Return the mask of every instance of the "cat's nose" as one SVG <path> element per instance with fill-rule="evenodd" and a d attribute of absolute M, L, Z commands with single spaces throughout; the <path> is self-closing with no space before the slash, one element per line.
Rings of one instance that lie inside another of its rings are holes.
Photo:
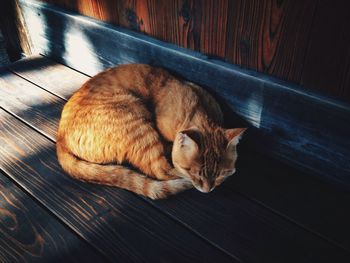
<path fill-rule="evenodd" d="M 207 186 L 203 186 L 202 188 L 202 192 L 205 193 L 209 193 L 210 192 L 210 188 Z"/>
<path fill-rule="evenodd" d="M 205 180 L 201 179 L 193 183 L 194 187 L 198 190 L 203 193 L 208 193 L 212 191 L 215 187 L 214 182 L 210 182 L 204 179 Z"/>
<path fill-rule="evenodd" d="M 213 184 L 207 181 L 203 181 L 201 189 L 203 193 L 208 193 L 212 191 L 214 187 L 213 188 Z"/>

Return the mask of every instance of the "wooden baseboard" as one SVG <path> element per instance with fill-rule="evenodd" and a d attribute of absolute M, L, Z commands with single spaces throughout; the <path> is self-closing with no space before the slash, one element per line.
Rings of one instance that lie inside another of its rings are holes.
<path fill-rule="evenodd" d="M 276 157 L 320 176 L 329 181 L 339 183 L 349 189 L 350 185 L 350 106 L 345 103 L 332 99 L 260 73 L 243 69 L 233 65 L 216 60 L 202 54 L 178 47 L 143 35 L 82 16 L 39 2 L 31 0 L 21 0 L 21 4 L 27 26 L 35 49 L 40 53 L 56 60 L 88 75 L 93 75 L 106 68 L 117 64 L 134 63 L 145 63 L 165 68 L 176 74 L 205 87 L 226 104 L 228 124 L 237 119 L 230 112 L 234 112 L 252 127 L 245 140 L 259 151 Z"/>

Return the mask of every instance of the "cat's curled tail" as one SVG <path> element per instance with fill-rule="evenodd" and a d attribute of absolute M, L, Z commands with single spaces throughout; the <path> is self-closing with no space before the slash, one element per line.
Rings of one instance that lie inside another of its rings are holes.
<path fill-rule="evenodd" d="M 192 183 L 184 178 L 162 181 L 156 180 L 120 165 L 105 165 L 88 162 L 78 158 L 69 151 L 62 141 L 58 140 L 56 144 L 57 148 L 57 155 L 59 162 L 65 171 L 73 178 L 83 181 L 90 182 L 122 188 L 147 197 L 153 199 L 163 199 L 188 189 L 192 188 Z"/>

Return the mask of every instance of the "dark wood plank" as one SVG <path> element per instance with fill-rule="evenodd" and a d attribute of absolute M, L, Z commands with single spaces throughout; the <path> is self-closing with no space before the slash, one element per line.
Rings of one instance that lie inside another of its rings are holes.
<path fill-rule="evenodd" d="M 246 261 L 254 262 L 263 259 L 266 261 L 276 259 L 285 262 L 293 262 L 304 259 L 309 257 L 314 260 L 318 259 L 326 261 L 335 256 L 340 260 L 349 256 L 348 253 L 324 241 L 318 237 L 281 218 L 274 213 L 234 192 L 229 185 L 215 191 L 216 192 L 212 194 L 205 196 L 194 190 L 189 193 L 177 196 L 169 200 L 158 202 L 152 202 L 152 204 L 168 214 L 176 220 L 182 222 L 203 237 L 220 247 Z M 57 73 L 56 78 L 60 80 L 62 72 L 62 68 Z M 26 121 L 31 123 L 30 117 Z M 269 240 L 265 240 L 268 235 Z M 30 71 L 32 75 L 34 71 Z"/>
<path fill-rule="evenodd" d="M 0 120 L 2 124 L 0 128 L 0 168 L 48 209 L 62 220 L 73 230 L 112 261 L 119 260 L 123 262 L 155 262 L 159 261 L 174 262 L 212 261 L 217 260 L 221 262 L 237 262 L 234 258 L 222 252 L 184 228 L 180 226 L 139 198 L 129 192 L 118 189 L 82 183 L 74 180 L 65 175 L 57 162 L 54 143 L 44 137 L 1 109 Z"/>
<path fill-rule="evenodd" d="M 25 262 L 106 262 L 106 259 L 99 255 L 96 250 L 89 246 L 64 226 L 56 219 L 37 204 L 2 173 L 0 171 L 0 262 L 4 263 Z"/>
<path fill-rule="evenodd" d="M 54 136 L 55 139 L 58 126 L 58 121 L 60 117 L 60 113 L 63 108 L 65 101 L 37 87 L 33 84 L 5 70 L 0 70 L 0 106 L 14 113 L 18 117 L 22 119 L 27 119 L 29 118 L 33 120 L 31 124 L 32 126 L 41 130 L 47 136 Z"/>
<path fill-rule="evenodd" d="M 327 242 L 323 241 L 299 226 L 292 223 L 289 220 L 283 221 L 279 214 L 271 211 L 264 206 L 258 205 L 251 200 L 234 192 L 228 183 L 209 195 L 205 195 L 194 192 L 187 192 L 178 200 L 159 201 L 155 205 L 172 216 L 192 227 L 193 230 L 210 239 L 218 245 L 227 250 L 237 251 L 237 255 L 248 262 L 325 262 L 331 261 L 336 257 L 335 261 L 346 262 L 350 260 L 350 255 L 348 251 L 335 249 L 339 252 L 332 251 L 336 247 Z"/>
<path fill-rule="evenodd" d="M 348 208 L 350 201 L 350 193 L 334 185 L 329 184 L 308 175 L 295 168 L 272 159 L 247 149 L 242 148 L 241 144 L 240 156 L 237 166 L 238 171 L 236 176 L 227 182 L 227 187 L 244 195 L 268 207 L 279 214 L 289 218 L 296 223 L 350 251 L 350 228 L 346 227 L 350 219 L 350 215 Z"/>
<path fill-rule="evenodd" d="M 91 19 L 64 12 L 49 6 L 31 1 L 24 1 L 22 6 L 35 46 L 39 51 L 89 75 L 93 75 L 104 68 L 123 63 L 141 62 L 164 67 L 181 76 L 206 87 L 228 104 L 228 109 L 235 112 L 253 126 L 247 136 L 253 147 L 264 153 L 283 159 L 326 180 L 339 183 L 350 190 L 350 142 L 347 137 L 350 130 L 350 105 L 304 91 L 300 88 L 258 73 L 240 69 L 234 66 L 214 60 L 200 54 L 179 48 L 173 45 L 161 42 L 133 32 L 97 22 Z"/>
<path fill-rule="evenodd" d="M 39 55 L 35 56 L 31 56 L 27 58 L 24 58 L 15 63 L 7 66 L 17 74 L 40 86 L 44 88 L 49 88 L 49 92 L 54 94 L 64 99 L 68 99 L 81 85 L 89 79 L 89 77 L 78 72 L 70 69 L 63 65 L 48 59 L 42 56 Z M 61 78 L 58 84 L 52 80 L 57 80 L 57 76 L 58 72 Z M 42 92 L 41 95 L 45 96 Z"/>

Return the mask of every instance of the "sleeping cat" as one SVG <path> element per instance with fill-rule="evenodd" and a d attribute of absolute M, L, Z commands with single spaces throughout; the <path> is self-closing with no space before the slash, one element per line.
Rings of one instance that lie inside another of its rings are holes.
<path fill-rule="evenodd" d="M 202 192 L 208 193 L 235 172 L 235 164 L 237 157 L 236 146 L 245 129 L 241 128 L 229 129 L 222 129 L 223 115 L 218 104 L 208 93 L 197 85 L 179 80 L 164 70 L 141 64 L 128 64 L 109 69 L 90 79 L 70 98 L 63 109 L 59 125 L 57 141 L 57 154 L 59 162 L 65 171 L 73 177 L 80 180 L 119 187 L 155 199 L 164 198 L 190 188 L 193 186 Z M 173 141 L 171 153 L 172 165 L 167 159 L 166 144 Z M 125 162 L 137 168 L 140 172 L 124 167 Z"/>

